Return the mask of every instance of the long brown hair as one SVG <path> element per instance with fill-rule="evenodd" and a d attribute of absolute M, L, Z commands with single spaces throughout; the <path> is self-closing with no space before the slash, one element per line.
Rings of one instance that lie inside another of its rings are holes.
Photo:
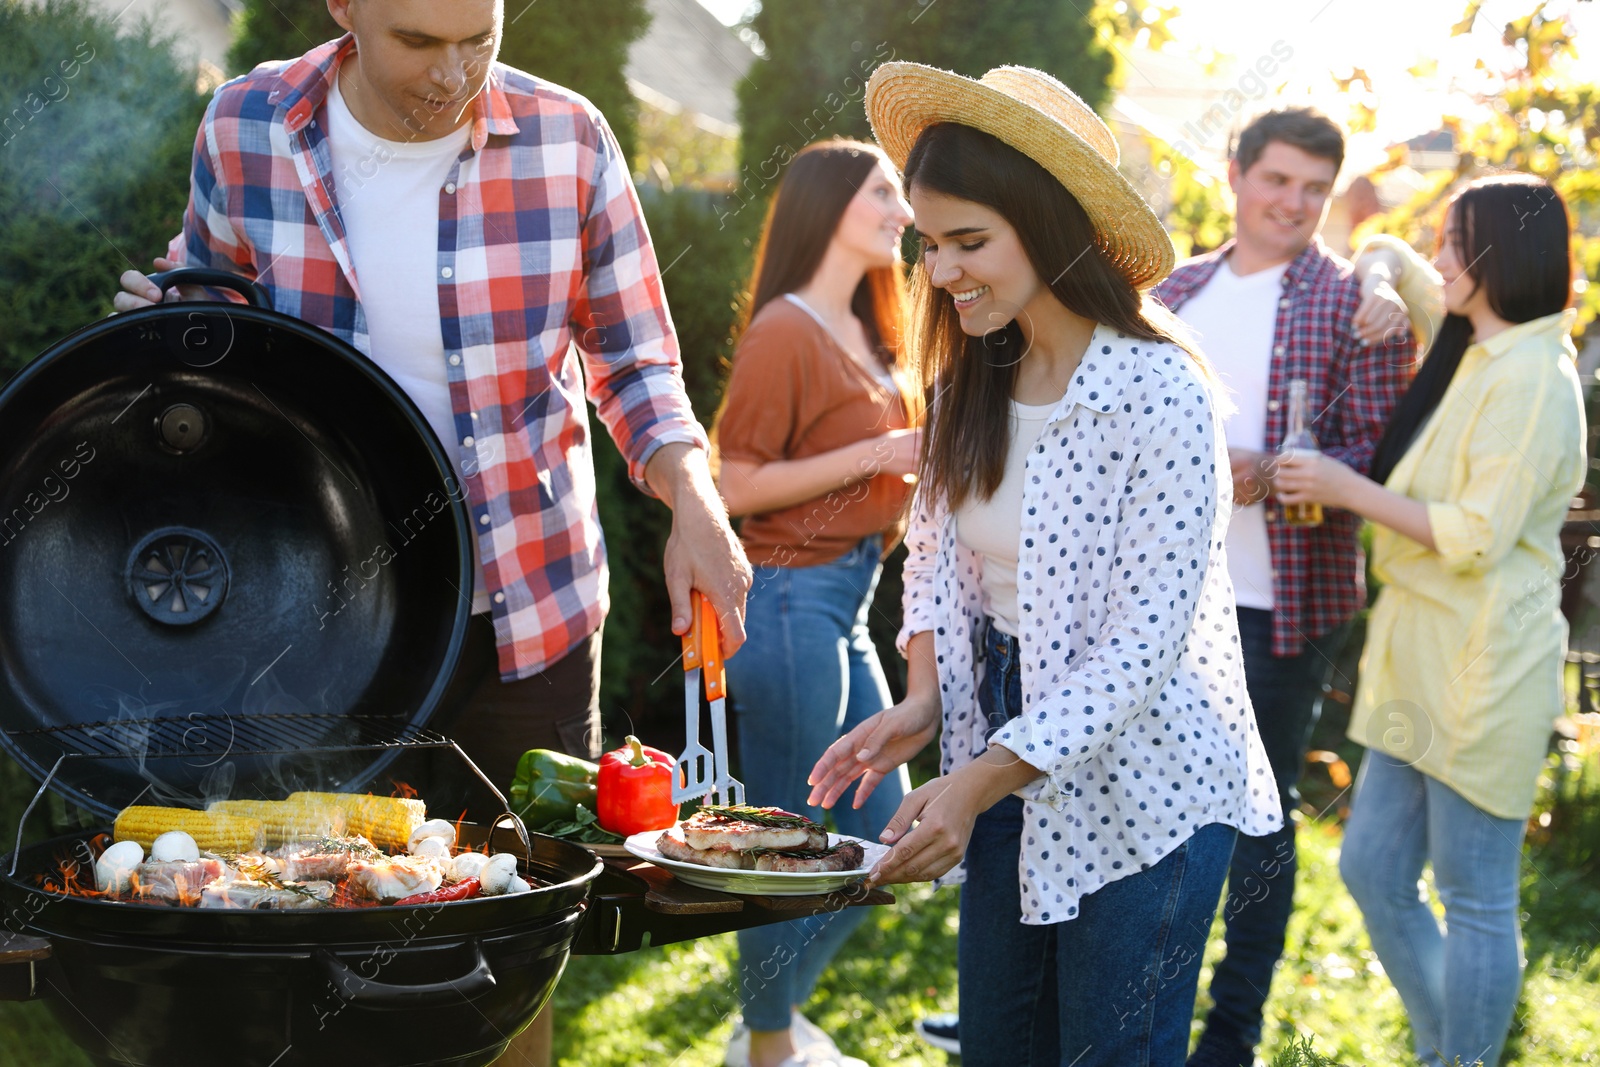
<path fill-rule="evenodd" d="M 1074 196 L 1040 164 L 995 137 L 966 125 L 943 123 L 924 129 L 909 154 L 905 169 L 906 185 L 991 207 L 1014 228 L 1033 269 L 1065 308 L 1131 337 L 1173 344 L 1189 352 L 1209 377 L 1206 362 L 1182 340 L 1171 313 L 1135 288 L 1100 249 L 1092 223 Z M 971 499 L 989 499 L 1002 482 L 1009 445 L 1010 406 L 1018 365 L 1026 346 L 1016 320 L 979 338 L 964 334 L 950 294 L 935 288 L 921 260 L 913 273 L 914 345 L 930 416 L 920 464 L 921 489 L 955 510 Z"/>
<path fill-rule="evenodd" d="M 1569 216 L 1561 195 L 1541 178 L 1526 173 L 1484 177 L 1466 186 L 1447 204 L 1437 243 L 1443 248 L 1447 234 L 1475 287 L 1483 287 L 1492 313 L 1509 323 L 1518 324 L 1562 312 L 1572 300 Z M 1444 396 L 1474 335 L 1472 323 L 1466 316 L 1451 313 L 1447 315 L 1415 377 L 1399 402 L 1376 448 L 1370 477 L 1383 484 Z"/>
<path fill-rule="evenodd" d="M 755 258 L 755 266 L 734 336 L 737 341 L 762 306 L 806 285 L 817 272 L 845 211 L 875 166 L 886 158 L 876 146 L 853 140 L 834 139 L 809 145 L 796 155 L 769 206 Z M 864 325 L 873 351 L 887 369 L 900 361 L 907 310 L 904 265 L 897 260 L 890 266 L 869 269 L 852 296 L 851 309 Z"/>

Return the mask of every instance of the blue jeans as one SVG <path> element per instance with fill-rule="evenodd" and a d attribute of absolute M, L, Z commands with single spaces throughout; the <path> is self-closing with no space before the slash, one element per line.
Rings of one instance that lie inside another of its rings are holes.
<path fill-rule="evenodd" d="M 1081 900 L 1077 918 L 1047 926 L 1021 923 L 1019 861 L 1024 804 L 1010 795 L 979 816 L 966 852 L 967 880 L 961 890 L 959 944 L 962 1062 L 969 1067 L 1180 1067 L 1184 1063 L 1201 961 L 1236 836 L 1232 826 L 1207 824 L 1151 868 L 1107 884 Z M 984 640 L 987 665 L 979 696 L 982 711 L 1001 716 L 1021 707 L 1017 641 L 990 628 Z"/>
<path fill-rule="evenodd" d="M 890 703 L 888 685 L 867 629 L 867 618 L 880 570 L 882 538 L 874 534 L 837 559 L 811 567 L 758 569 L 747 603 L 745 646 L 727 662 L 728 687 L 738 721 L 741 764 L 751 803 L 777 806 L 821 820 L 823 811 L 805 806 L 810 790 L 806 780 L 817 759 L 833 741 Z M 752 1030 L 775 1031 L 789 1028 L 792 1009 L 808 1000 L 822 970 L 866 914 L 866 908 L 852 908 L 738 932 L 740 989 L 746 1023 Z M 839 832 L 875 841 L 908 790 L 904 769 L 884 779 L 861 809 L 852 809 L 848 792 L 832 813 Z"/>
<path fill-rule="evenodd" d="M 1374 950 L 1406 1007 L 1419 1060 L 1430 1066 L 1453 1063 L 1497 1065 L 1521 986 L 1522 962 L 1518 906 L 1523 821 L 1493 817 L 1443 783 L 1386 754 L 1368 750 L 1360 770 L 1339 864 L 1343 879 L 1361 909 Z M 1424 863 L 1430 860 L 1446 915 L 1442 929 L 1418 886 Z"/>
<path fill-rule="evenodd" d="M 1272 654 L 1272 612 L 1242 607 L 1237 611 L 1246 680 L 1260 735 L 1276 780 L 1284 819 L 1283 829 L 1265 836 L 1238 835 L 1228 873 L 1229 893 L 1224 904 L 1225 954 L 1214 970 L 1209 991 L 1214 1003 L 1207 1017 L 1207 1035 L 1226 1044 L 1252 1048 L 1260 1041 L 1264 1003 L 1285 944 L 1287 925 L 1292 914 L 1297 858 L 1291 814 L 1300 801 L 1297 789 L 1310 736 L 1320 710 L 1322 688 L 1346 639 L 1348 623 L 1306 644 L 1299 655 L 1283 657 Z"/>

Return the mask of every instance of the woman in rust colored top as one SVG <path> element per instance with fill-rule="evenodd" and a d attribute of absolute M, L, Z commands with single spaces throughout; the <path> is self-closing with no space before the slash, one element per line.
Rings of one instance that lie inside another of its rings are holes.
<path fill-rule="evenodd" d="M 746 644 L 727 664 L 729 691 L 738 717 L 741 763 L 752 802 L 823 817 L 806 803 L 810 768 L 832 742 L 891 702 L 883 671 L 868 634 L 867 617 L 885 552 L 899 539 L 901 514 L 917 453 L 916 406 L 898 367 L 905 303 L 899 239 L 911 216 L 893 168 L 874 145 L 838 140 L 812 145 L 796 156 L 773 201 L 758 250 L 750 300 L 714 436 L 720 456 L 719 484 L 731 514 L 744 517 L 740 534 L 756 575 L 747 603 Z M 736 1032 L 725 1063 L 761 1067 L 858 1063 L 798 1013 L 824 967 L 865 913 L 862 908 L 739 933 L 743 1025 Z M 875 841 L 905 792 L 904 769 L 878 787 L 864 807 L 835 812 L 840 832 Z"/>

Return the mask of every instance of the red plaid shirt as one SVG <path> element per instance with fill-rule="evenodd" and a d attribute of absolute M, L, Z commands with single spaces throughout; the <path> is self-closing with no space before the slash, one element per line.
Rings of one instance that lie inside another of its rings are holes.
<path fill-rule="evenodd" d="M 658 265 L 625 163 L 603 117 L 584 98 L 498 63 L 473 108 L 470 139 L 439 193 L 437 274 L 442 333 L 459 447 L 455 450 L 492 602 L 503 678 L 527 677 L 558 659 L 599 627 L 608 605 L 605 553 L 598 515 L 586 395 L 629 463 L 630 475 L 643 488 L 643 469 L 657 448 L 671 441 L 707 445 L 683 387 L 677 342 L 663 295 Z M 173 241 L 168 255 L 191 264 L 233 270 L 266 286 L 275 309 L 321 327 L 370 353 L 368 326 L 338 207 L 324 104 L 338 64 L 354 50 L 348 35 L 289 62 L 265 65 L 219 89 L 198 132 L 185 230 Z"/>
<path fill-rule="evenodd" d="M 1351 331 L 1351 321 L 1360 303 L 1360 289 L 1350 264 L 1314 241 L 1286 269 L 1275 324 L 1267 403 L 1266 448 L 1276 452 L 1287 431 L 1289 380 L 1308 380 L 1308 404 L 1315 417 L 1311 428 L 1324 452 L 1365 474 L 1395 404 L 1409 384 L 1416 365 L 1416 344 L 1410 339 L 1366 346 Z M 1327 633 L 1365 606 L 1364 559 L 1358 540 L 1361 518 L 1347 511 L 1327 509 L 1322 525 L 1309 528 L 1283 524 L 1275 500 L 1268 498 L 1266 512 L 1274 579 L 1274 655 L 1299 654 L 1304 641 Z M 1183 264 L 1155 289 L 1156 296 L 1175 313 L 1208 283 L 1233 246 L 1231 241 L 1216 251 Z"/>

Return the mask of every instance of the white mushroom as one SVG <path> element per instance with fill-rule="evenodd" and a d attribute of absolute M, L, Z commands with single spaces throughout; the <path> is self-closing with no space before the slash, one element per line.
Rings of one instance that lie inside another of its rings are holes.
<path fill-rule="evenodd" d="M 450 864 L 450 844 L 438 837 L 426 837 L 412 842 L 410 849 L 411 854 L 419 859 L 430 859 L 445 865 Z"/>
<path fill-rule="evenodd" d="M 196 841 L 189 833 L 179 830 L 162 833 L 154 839 L 150 852 L 151 862 L 180 861 L 198 860 L 200 855 Z"/>
<path fill-rule="evenodd" d="M 447 847 L 454 846 L 457 838 L 456 827 L 443 819 L 431 819 L 420 824 L 409 836 L 408 849 L 412 854 L 421 855 L 418 849 L 419 843 L 428 839 L 441 839 Z"/>
<path fill-rule="evenodd" d="M 518 860 L 513 854 L 499 853 L 490 858 L 483 868 L 479 875 L 482 892 L 486 895 L 499 895 L 506 892 L 512 880 L 518 877 Z"/>
<path fill-rule="evenodd" d="M 144 860 L 144 850 L 136 841 L 122 841 L 109 846 L 95 862 L 96 885 L 100 891 L 116 894 L 127 892 L 131 887 L 131 876 L 134 869 Z"/>
<path fill-rule="evenodd" d="M 480 876 L 484 868 L 489 863 L 489 857 L 481 853 L 473 852 L 466 852 L 458 855 L 454 858 L 452 866 L 452 876 L 457 881 Z"/>
<path fill-rule="evenodd" d="M 532 887 L 530 883 L 519 876 L 513 876 L 510 880 L 504 892 L 505 895 L 510 895 L 527 892 L 531 891 Z"/>

